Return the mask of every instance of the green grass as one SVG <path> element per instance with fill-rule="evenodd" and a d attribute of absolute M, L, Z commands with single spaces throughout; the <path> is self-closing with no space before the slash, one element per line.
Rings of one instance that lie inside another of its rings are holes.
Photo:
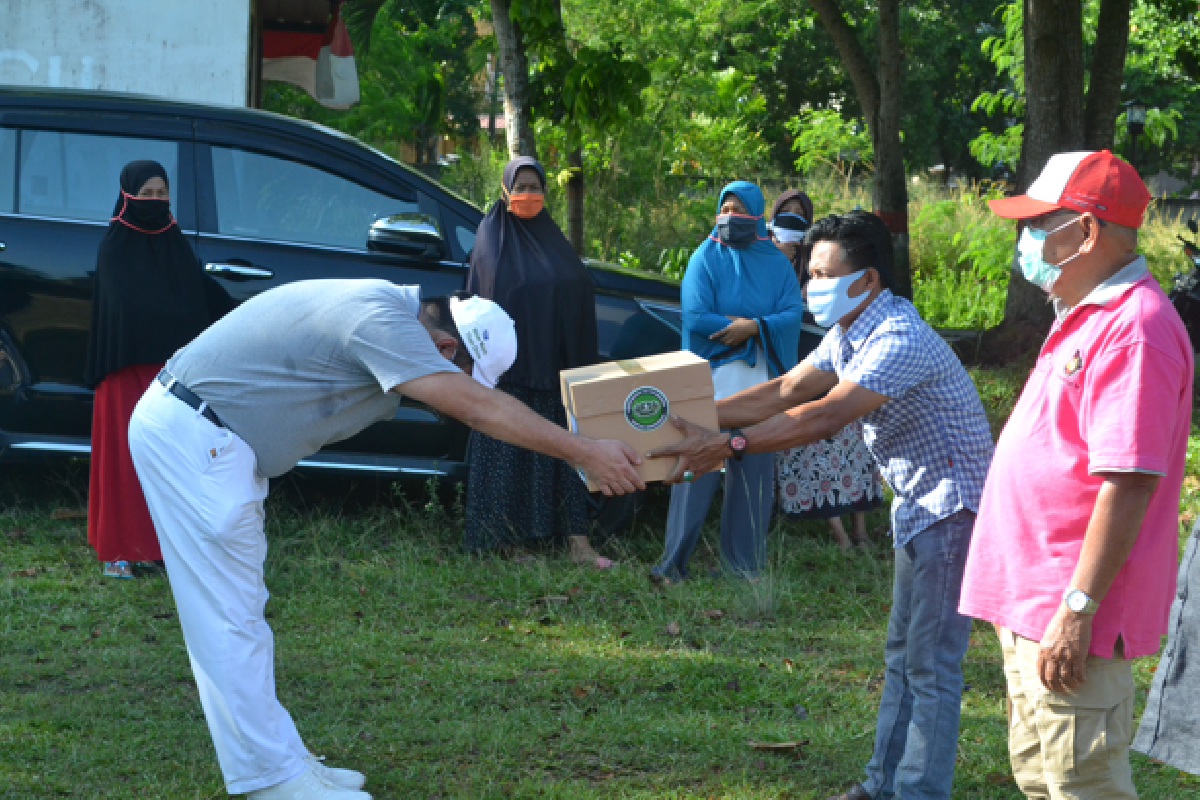
<path fill-rule="evenodd" d="M 822 798 L 859 778 L 871 750 L 892 571 L 886 546 L 870 557 L 843 556 L 831 546 L 823 523 L 781 524 L 772 533 L 771 597 L 765 600 L 747 583 L 703 578 L 665 589 L 651 589 L 644 576 L 661 543 L 665 493 L 655 492 L 632 537 L 606 546 L 623 564 L 610 574 L 573 566 L 553 552 L 526 562 L 468 557 L 458 550 L 459 526 L 453 499 L 393 493 L 387 485 L 293 478 L 269 500 L 268 616 L 276 634 L 278 691 L 310 746 L 333 762 L 366 771 L 375 798 L 489 798 L 516 797 Z M 0 798 L 220 798 L 224 793 L 165 579 L 101 580 L 81 520 L 55 518 L 55 509 L 78 507 L 85 481 L 80 469 L 0 472 Z M 1008 776 L 1000 651 L 990 631 L 978 625 L 968 652 L 956 798 L 1019 798 Z M 1200 797 L 1200 780 L 1134 756 L 1135 779 L 1144 799 Z M 1016 368 L 972 373 L 998 424 L 1009 409 L 1025 373 Z M 752 751 L 747 741 L 809 740 L 796 757 Z M 694 564 L 698 575 L 717 565 L 711 527 Z M 1156 659 L 1136 663 L 1140 705 Z M 1191 485 L 1184 504 L 1192 517 L 1200 501 Z M 879 510 L 870 519 L 877 537 L 887 523 Z"/>

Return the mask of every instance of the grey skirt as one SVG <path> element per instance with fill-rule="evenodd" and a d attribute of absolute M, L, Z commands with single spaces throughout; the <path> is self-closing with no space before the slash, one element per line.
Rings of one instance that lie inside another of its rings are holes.
<path fill-rule="evenodd" d="M 1167 642 L 1152 682 L 1145 710 L 1132 748 L 1185 772 L 1200 775 L 1200 557 L 1198 551 L 1200 524 L 1198 520 L 1187 546 L 1180 567 L 1176 596 L 1171 609 Z"/>

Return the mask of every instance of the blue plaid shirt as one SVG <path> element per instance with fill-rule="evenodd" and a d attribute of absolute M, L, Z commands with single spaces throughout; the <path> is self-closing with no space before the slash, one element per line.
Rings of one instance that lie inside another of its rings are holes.
<path fill-rule="evenodd" d="M 846 331 L 836 324 L 805 361 L 815 369 L 836 373 L 841 381 L 849 381 L 889 398 L 879 408 L 863 417 L 864 439 L 894 494 L 890 520 L 897 549 L 928 527 L 964 508 L 977 511 L 985 477 L 992 457 L 993 444 L 982 404 L 957 356 L 908 301 L 884 290 Z"/>

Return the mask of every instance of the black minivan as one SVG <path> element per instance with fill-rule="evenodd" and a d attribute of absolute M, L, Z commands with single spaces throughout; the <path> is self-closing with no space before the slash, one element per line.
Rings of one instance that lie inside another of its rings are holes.
<path fill-rule="evenodd" d="M 438 183 L 346 135 L 318 125 L 257 110 L 166 101 L 128 95 L 0 88 L 0 462 L 88 455 L 92 397 L 83 380 L 96 252 L 112 213 L 121 167 L 134 159 L 154 159 L 169 172 L 173 212 L 207 273 L 232 306 L 260 292 L 290 281 L 333 277 L 386 279 L 399 284 L 420 284 L 423 296 L 441 295 L 463 287 L 481 210 Z M 467 428 L 424 405 L 406 400 L 392 421 L 380 423 L 301 462 L 301 468 L 455 479 L 465 478 Z M 604 359 L 621 359 L 680 349 L 679 284 L 599 262 L 587 262 L 595 287 L 600 352 Z"/>

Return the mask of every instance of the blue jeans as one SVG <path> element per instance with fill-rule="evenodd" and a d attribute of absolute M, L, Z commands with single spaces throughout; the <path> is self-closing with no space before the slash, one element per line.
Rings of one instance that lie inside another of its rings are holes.
<path fill-rule="evenodd" d="M 950 800 L 957 752 L 962 684 L 961 661 L 969 641 L 971 620 L 957 613 L 965 563 L 976 514 L 963 509 L 924 530 L 896 552 L 893 597 L 885 648 L 886 676 L 882 692 L 874 751 L 866 770 L 868 778 L 863 788 L 876 800 Z"/>

